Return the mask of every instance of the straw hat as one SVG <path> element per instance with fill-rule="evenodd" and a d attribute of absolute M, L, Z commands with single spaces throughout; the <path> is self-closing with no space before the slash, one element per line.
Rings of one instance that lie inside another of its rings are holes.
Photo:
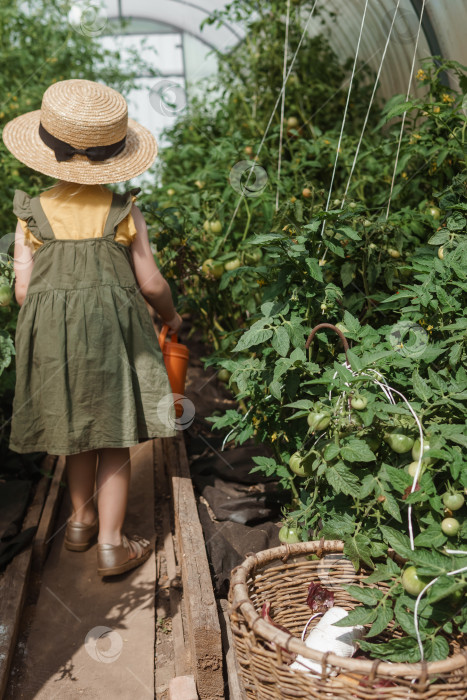
<path fill-rule="evenodd" d="M 7 149 L 20 161 L 33 169 L 51 177 L 82 184 L 102 184 L 126 181 L 146 171 L 155 160 L 157 153 L 157 142 L 147 129 L 128 117 L 127 104 L 123 96 L 109 86 L 83 79 L 71 79 L 54 83 L 44 92 L 41 108 L 17 117 L 5 125 L 2 136 Z"/>

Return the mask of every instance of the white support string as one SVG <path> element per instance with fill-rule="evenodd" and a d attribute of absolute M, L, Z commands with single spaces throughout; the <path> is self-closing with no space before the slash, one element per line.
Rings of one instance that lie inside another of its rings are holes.
<path fill-rule="evenodd" d="M 381 373 L 371 368 L 368 371 L 378 376 L 379 380 L 367 374 L 351 370 L 353 375 L 366 378 L 379 386 L 386 396 L 391 404 L 395 405 L 396 403 L 393 396 L 393 392 L 401 397 L 408 407 L 416 422 L 419 430 L 420 440 L 420 450 L 419 457 L 410 493 L 414 492 L 418 481 L 422 465 L 422 459 L 424 452 L 424 448 L 423 431 L 421 423 L 410 403 L 402 393 L 389 385 Z M 441 577 L 437 576 L 426 585 L 417 597 L 414 609 L 414 627 L 422 662 L 424 658 L 424 653 L 419 626 L 418 617 L 418 611 L 421 599 L 428 589 Z M 413 533 L 412 512 L 412 505 L 410 504 L 408 510 L 408 521 L 411 551 L 415 549 Z M 467 572 L 467 566 L 445 573 L 450 576 L 462 573 Z M 463 555 L 467 555 L 467 551 L 446 549 L 446 554 Z M 348 362 L 342 364 L 348 368 Z M 334 377 L 338 376 L 336 371 Z M 331 398 L 331 391 L 328 396 Z M 347 382 L 344 385 L 349 386 Z"/>
<path fill-rule="evenodd" d="M 275 207 L 277 212 L 279 208 L 279 191 L 281 170 L 283 135 L 285 107 L 285 95 L 286 77 L 287 65 L 288 43 L 289 22 L 290 14 L 290 0 L 287 0 L 287 6 L 286 23 L 284 47 L 283 74 L 283 85 L 281 109 L 280 128 L 279 150 L 278 157 L 277 186 Z"/>
<path fill-rule="evenodd" d="M 386 214 L 386 222 L 389 216 L 395 182 L 401 147 L 405 123 L 407 114 L 407 109 L 403 114 L 399 139 L 396 156 L 389 197 Z M 426 0 L 423 0 L 422 7 L 420 12 L 419 25 L 415 45 L 410 76 L 406 98 L 406 104 L 409 100 L 411 89 L 415 68 L 418 46 L 421 33 L 422 23 L 426 2 Z"/>
<path fill-rule="evenodd" d="M 360 28 L 356 51 L 351 75 L 344 112 L 335 160 L 328 195 L 325 212 L 329 211 L 329 205 L 336 172 L 337 170 L 337 165 L 345 126 L 355 74 L 361 42 L 368 6 L 369 0 L 366 0 Z M 321 238 L 323 237 L 326 223 L 324 219 L 321 232 Z M 321 246 L 321 242 L 318 249 L 318 253 Z"/>
<path fill-rule="evenodd" d="M 255 158 L 259 156 L 265 141 L 275 113 L 279 103 L 285 90 L 285 85 L 292 70 L 297 56 L 307 32 L 309 24 L 319 0 L 315 0 L 315 1 L 309 15 L 304 29 L 293 57 L 288 71 L 275 104 L 272 111 L 257 152 Z M 225 241 L 230 231 L 232 225 L 235 218 L 244 195 L 242 194 L 239 198 L 235 209 L 223 240 Z M 245 187 L 247 186 L 253 170 L 255 163 L 253 163 L 248 175 Z"/>
<path fill-rule="evenodd" d="M 383 66 L 389 45 L 396 18 L 400 6 L 401 0 L 397 0 L 396 8 L 393 16 L 392 21 L 386 41 L 373 89 L 364 123 L 350 172 L 341 205 L 341 208 L 343 208 L 348 192 L 355 168 L 365 132 L 376 93 Z"/>

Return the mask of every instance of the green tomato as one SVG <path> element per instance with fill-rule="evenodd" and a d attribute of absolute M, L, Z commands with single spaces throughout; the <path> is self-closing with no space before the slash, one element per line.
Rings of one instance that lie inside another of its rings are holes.
<path fill-rule="evenodd" d="M 202 266 L 202 270 L 203 274 L 207 277 L 211 276 L 217 279 L 221 277 L 224 271 L 224 265 L 220 262 L 218 262 L 210 258 L 205 260 Z"/>
<path fill-rule="evenodd" d="M 323 430 L 327 428 L 331 420 L 331 416 L 329 413 L 322 410 L 312 411 L 308 414 L 307 421 L 308 425 L 313 432 Z"/>
<path fill-rule="evenodd" d="M 366 397 L 362 395 L 356 394 L 352 397 L 351 402 L 351 404 L 352 408 L 358 411 L 361 411 L 365 409 L 368 403 L 368 401 Z"/>
<path fill-rule="evenodd" d="M 460 527 L 459 521 L 455 518 L 448 517 L 444 519 L 441 523 L 441 527 L 442 531 L 445 535 L 454 537 L 458 534 Z"/>
<path fill-rule="evenodd" d="M 401 254 L 400 253 L 397 249 L 392 248 L 388 248 L 387 251 L 392 258 L 400 258 Z"/>
<path fill-rule="evenodd" d="M 7 306 L 11 303 L 13 296 L 13 292 L 9 285 L 3 283 L 0 287 L 0 306 Z"/>
<path fill-rule="evenodd" d="M 459 510 L 464 505 L 465 501 L 464 496 L 459 492 L 447 492 L 442 496 L 443 503 L 449 510 L 454 511 Z"/>
<path fill-rule="evenodd" d="M 230 378 L 231 374 L 227 369 L 223 368 L 218 371 L 217 376 L 218 379 L 223 382 L 228 382 L 229 378 Z"/>
<path fill-rule="evenodd" d="M 209 220 L 205 220 L 203 224 L 203 228 L 206 233 L 209 233 L 210 231 L 210 227 L 211 225 Z"/>
<path fill-rule="evenodd" d="M 234 270 L 241 266 L 241 262 L 239 258 L 238 259 L 237 257 L 227 261 L 224 265 L 225 270 L 228 271 Z"/>
<path fill-rule="evenodd" d="M 279 531 L 279 539 L 283 544 L 287 544 L 296 543 L 301 541 L 297 529 L 284 525 Z"/>
<path fill-rule="evenodd" d="M 408 465 L 407 470 L 410 476 L 415 477 L 416 471 L 418 467 L 418 461 L 413 461 Z M 420 476 L 425 472 L 426 468 L 426 463 L 422 462 L 420 473 L 419 477 Z"/>
<path fill-rule="evenodd" d="M 434 218 L 432 219 L 438 220 L 440 219 L 441 211 L 438 207 L 434 206 L 430 206 L 427 210 L 429 214 Z"/>
<path fill-rule="evenodd" d="M 430 579 L 424 578 L 418 575 L 417 571 L 415 566 L 410 566 L 406 569 L 405 569 L 402 575 L 402 583 L 404 590 L 408 593 L 413 596 L 418 596 L 426 585 L 429 583 Z"/>
<path fill-rule="evenodd" d="M 287 125 L 290 129 L 291 128 L 297 129 L 299 125 L 299 121 L 297 117 L 292 116 L 287 119 Z"/>
<path fill-rule="evenodd" d="M 250 264 L 254 264 L 258 263 L 261 259 L 263 255 L 261 248 L 254 248 L 245 252 L 245 261 Z"/>
<path fill-rule="evenodd" d="M 289 467 L 294 474 L 301 477 L 310 476 L 311 474 L 310 464 L 308 460 L 303 459 L 299 452 L 295 452 L 290 458 L 289 463 Z"/>
<path fill-rule="evenodd" d="M 222 225 L 220 221 L 219 220 L 215 220 L 210 222 L 210 229 L 212 233 L 217 234 L 221 232 L 222 230 Z"/>
<path fill-rule="evenodd" d="M 414 442 L 413 438 L 402 433 L 394 432 L 393 433 L 385 434 L 384 436 L 384 440 L 395 453 L 402 454 L 408 452 L 413 446 Z"/>
<path fill-rule="evenodd" d="M 416 439 L 413 445 L 412 450 L 412 457 L 414 461 L 418 461 L 420 457 L 420 440 Z M 427 464 L 431 464 L 435 463 L 436 459 L 432 458 L 433 457 L 424 458 L 424 460 Z M 424 446 L 423 453 L 427 452 L 430 448 L 429 443 L 424 439 Z"/>

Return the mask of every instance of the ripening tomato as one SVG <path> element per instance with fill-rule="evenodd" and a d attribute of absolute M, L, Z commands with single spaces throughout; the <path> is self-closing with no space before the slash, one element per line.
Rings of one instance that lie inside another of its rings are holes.
<path fill-rule="evenodd" d="M 420 457 L 420 446 L 421 444 L 419 439 L 416 439 L 413 445 L 412 450 L 412 457 L 414 461 L 418 461 Z M 436 459 L 431 457 L 425 458 L 424 456 L 423 459 L 427 464 L 431 464 L 435 463 Z M 429 444 L 425 439 L 424 441 L 423 453 L 427 452 L 430 448 Z"/>
<path fill-rule="evenodd" d="M 224 266 L 222 263 L 209 258 L 203 262 L 202 266 L 202 270 L 203 274 L 207 277 L 211 276 L 217 279 L 221 277 L 224 271 Z"/>
<path fill-rule="evenodd" d="M 455 518 L 450 517 L 444 519 L 441 523 L 441 529 L 445 535 L 454 537 L 458 534 L 460 527 L 459 521 Z"/>
<path fill-rule="evenodd" d="M 299 121 L 297 117 L 292 116 L 287 119 L 287 127 L 290 128 L 297 129 L 299 125 Z"/>
<path fill-rule="evenodd" d="M 13 292 L 8 284 L 2 284 L 0 287 L 0 306 L 7 306 L 11 303 L 13 296 Z"/>
<path fill-rule="evenodd" d="M 310 476 L 311 474 L 310 463 L 304 460 L 299 452 L 295 452 L 290 458 L 289 463 L 289 467 L 294 474 L 301 477 Z"/>
<path fill-rule="evenodd" d="M 237 257 L 226 262 L 224 265 L 225 270 L 228 271 L 234 270 L 241 266 L 241 262 L 239 258 Z"/>
<path fill-rule="evenodd" d="M 418 461 L 412 461 L 408 466 L 407 470 L 410 476 L 415 477 L 416 472 L 418 467 Z M 426 464 L 422 461 L 419 477 L 425 472 L 426 468 Z"/>
<path fill-rule="evenodd" d="M 212 233 L 217 234 L 221 232 L 222 230 L 222 225 L 220 221 L 219 220 L 215 220 L 210 222 L 210 229 Z"/>
<path fill-rule="evenodd" d="M 413 596 L 418 596 L 426 585 L 429 583 L 430 579 L 424 578 L 419 575 L 415 566 L 410 566 L 404 570 L 401 581 L 405 591 Z"/>
<path fill-rule="evenodd" d="M 247 250 L 245 253 L 245 261 L 250 264 L 254 264 L 258 263 L 261 259 L 263 254 L 261 248 L 254 248 Z"/>
<path fill-rule="evenodd" d="M 300 542 L 301 540 L 298 533 L 298 529 L 284 525 L 279 531 L 279 540 L 284 544 L 288 544 Z"/>
<path fill-rule="evenodd" d="M 402 433 L 395 432 L 391 433 L 384 434 L 384 440 L 395 453 L 402 454 L 408 452 L 413 446 L 414 442 L 413 438 L 409 436 Z"/>
<path fill-rule="evenodd" d="M 391 257 L 396 259 L 401 257 L 401 253 L 396 249 L 392 248 L 388 248 L 387 251 Z"/>
<path fill-rule="evenodd" d="M 351 405 L 353 409 L 360 411 L 364 410 L 367 406 L 368 402 L 367 398 L 364 396 L 359 394 L 355 394 L 351 399 Z"/>
<path fill-rule="evenodd" d="M 305 187 L 302 191 L 302 196 L 305 198 L 310 198 L 312 195 L 312 191 L 307 187 Z"/>
<path fill-rule="evenodd" d="M 438 207 L 434 206 L 430 206 L 427 210 L 429 214 L 434 218 L 432 219 L 438 220 L 440 219 L 441 211 Z"/>
<path fill-rule="evenodd" d="M 227 369 L 223 368 L 219 370 L 217 374 L 217 378 L 221 381 L 225 383 L 228 382 L 229 378 L 230 378 L 231 374 Z"/>
<path fill-rule="evenodd" d="M 442 496 L 443 503 L 449 510 L 454 511 L 459 510 L 464 505 L 465 501 L 464 496 L 459 492 L 447 492 Z"/>
<path fill-rule="evenodd" d="M 307 420 L 309 426 L 312 431 L 318 431 L 323 430 L 327 428 L 331 420 L 331 416 L 328 412 L 319 409 L 315 411 L 311 411 L 308 415 Z"/>

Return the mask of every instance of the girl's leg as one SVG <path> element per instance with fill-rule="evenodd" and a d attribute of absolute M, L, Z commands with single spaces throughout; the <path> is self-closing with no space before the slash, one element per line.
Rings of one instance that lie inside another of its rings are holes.
<path fill-rule="evenodd" d="M 66 460 L 67 477 L 73 510 L 70 520 L 88 524 L 94 523 L 96 517 L 96 513 L 93 500 L 96 472 L 97 454 L 97 450 L 91 450 L 79 454 L 67 455 Z"/>
<path fill-rule="evenodd" d="M 97 473 L 97 493 L 99 517 L 99 525 L 98 544 L 121 545 L 121 532 L 125 516 L 127 504 L 131 471 L 130 450 L 126 448 L 104 448 L 99 450 L 99 461 Z"/>

